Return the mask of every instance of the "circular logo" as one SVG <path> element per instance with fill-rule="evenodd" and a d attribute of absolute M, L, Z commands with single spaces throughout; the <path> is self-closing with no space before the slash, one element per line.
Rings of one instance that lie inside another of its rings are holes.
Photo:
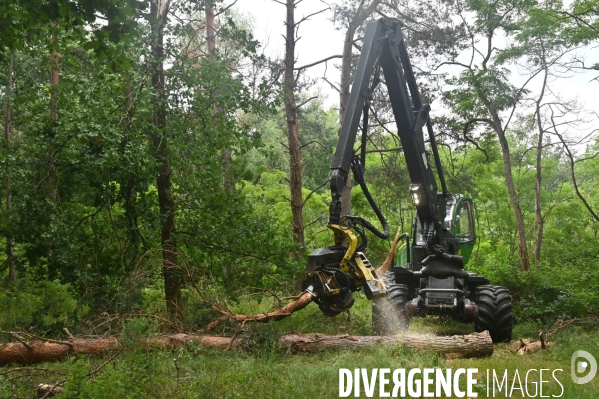
<path fill-rule="evenodd" d="M 571 359 L 571 375 L 574 383 L 579 384 L 585 384 L 591 381 L 595 376 L 597 372 L 597 363 L 595 358 L 588 352 L 581 350 L 577 350 L 579 351 L 574 352 Z M 589 373 L 585 376 L 579 378 L 577 374 L 582 374 L 586 372 Z M 585 360 L 580 359 L 584 358 Z"/>

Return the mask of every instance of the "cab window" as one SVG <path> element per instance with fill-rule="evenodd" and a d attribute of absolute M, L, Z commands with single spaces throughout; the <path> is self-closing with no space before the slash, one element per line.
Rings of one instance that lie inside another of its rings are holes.
<path fill-rule="evenodd" d="M 473 219 L 472 205 L 470 201 L 463 201 L 460 205 L 456 213 L 454 224 L 454 235 L 458 238 L 460 242 L 469 242 L 474 240 Z"/>
<path fill-rule="evenodd" d="M 420 222 L 417 216 L 414 220 L 415 232 L 415 237 L 414 239 L 415 245 L 422 246 L 426 245 L 426 243 L 422 234 L 422 231 Z"/>

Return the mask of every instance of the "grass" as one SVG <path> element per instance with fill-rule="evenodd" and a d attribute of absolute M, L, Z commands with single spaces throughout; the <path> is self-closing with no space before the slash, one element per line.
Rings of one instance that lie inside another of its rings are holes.
<path fill-rule="evenodd" d="M 93 377 L 85 376 L 109 358 L 72 357 L 62 362 L 37 365 L 28 370 L 2 375 L 8 368 L 0 369 L 0 398 L 31 398 L 38 383 L 53 383 L 62 379 L 68 379 L 60 398 L 295 398 L 337 398 L 339 394 L 339 369 L 374 368 L 477 368 L 479 384 L 475 387 L 480 397 L 486 397 L 486 370 L 494 370 L 501 375 L 507 368 L 510 387 L 517 369 L 524 385 L 525 372 L 530 369 L 564 369 L 556 375 L 564 390 L 563 398 L 596 398 L 599 391 L 599 376 L 586 385 L 575 385 L 570 377 L 570 360 L 573 352 L 582 348 L 599 358 L 599 333 L 578 327 L 566 328 L 558 334 L 551 349 L 524 356 L 515 355 L 514 343 L 497 345 L 493 356 L 485 359 L 445 359 L 433 353 L 398 348 L 376 348 L 368 350 L 324 352 L 312 355 L 295 355 L 275 350 L 276 338 L 287 332 L 322 332 L 332 334 L 371 335 L 369 302 L 361 297 L 357 300 L 350 320 L 343 315 L 333 319 L 325 319 L 314 304 L 286 320 L 266 325 L 255 325 L 248 328 L 253 344 L 248 352 L 233 350 L 227 351 L 191 346 L 173 351 L 147 352 L 133 346 L 125 350 Z M 413 320 L 410 332 L 433 332 L 439 334 L 466 333 L 472 332 L 472 327 L 432 318 L 423 320 Z M 514 338 L 531 338 L 538 335 L 539 327 L 533 324 L 519 324 L 514 331 Z M 269 308 L 270 302 L 245 301 L 235 310 L 249 312 Z M 544 385 L 543 395 L 560 395 L 561 389 L 548 373 L 544 380 L 552 381 Z M 528 385 L 531 396 L 536 388 L 530 380 Z M 526 398 L 516 389 L 511 397 Z M 494 397 L 506 397 L 503 393 Z"/>

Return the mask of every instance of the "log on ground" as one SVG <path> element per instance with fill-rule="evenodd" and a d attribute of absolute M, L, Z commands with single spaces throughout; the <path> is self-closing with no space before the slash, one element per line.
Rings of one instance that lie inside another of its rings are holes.
<path fill-rule="evenodd" d="M 322 334 L 290 334 L 282 336 L 278 342 L 280 349 L 298 353 L 312 353 L 324 350 L 347 349 L 358 349 L 372 347 L 379 345 L 394 346 L 402 346 L 415 349 L 433 351 L 448 357 L 483 357 L 493 355 L 493 344 L 488 332 L 460 336 L 429 336 L 419 335 L 373 336 L 330 335 Z M 104 355 L 119 348 L 121 343 L 115 338 L 101 338 L 97 339 L 74 339 L 63 343 L 35 341 L 11 343 L 0 345 L 0 365 L 15 363 L 26 364 L 62 360 L 71 354 L 86 355 Z M 199 345 L 227 350 L 233 348 L 245 349 L 248 340 L 245 336 L 229 337 L 180 333 L 182 334 L 164 335 L 144 339 L 139 342 L 140 346 L 148 350 L 163 349 L 169 350 L 188 345 Z"/>
<path fill-rule="evenodd" d="M 42 341 L 17 342 L 0 345 L 0 365 L 4 365 L 12 363 L 25 364 L 32 364 L 46 362 L 58 361 L 66 358 L 69 354 L 92 355 L 103 355 L 117 348 L 119 344 L 118 340 L 113 337 L 89 339 L 76 338 L 71 340 L 58 342 Z"/>
<path fill-rule="evenodd" d="M 493 350 L 493 343 L 488 331 L 481 333 L 475 333 L 468 335 L 442 336 L 417 335 L 411 334 L 388 336 L 362 336 L 340 335 L 333 336 L 322 334 L 291 334 L 281 337 L 279 343 L 282 348 L 289 348 L 292 352 L 308 353 L 331 349 L 359 349 L 381 345 L 390 346 L 402 346 L 408 348 L 433 351 L 450 358 L 463 357 L 467 358 L 492 356 Z"/>
<path fill-rule="evenodd" d="M 122 347 L 119 341 L 113 337 L 108 338 L 86 339 L 77 338 L 67 341 L 54 342 L 40 341 L 16 342 L 0 345 L 0 365 L 15 364 L 33 364 L 37 363 L 59 361 L 70 355 L 105 355 Z M 200 345 L 225 349 L 243 347 L 248 339 L 241 338 L 179 333 L 180 334 L 162 335 L 142 339 L 136 344 L 140 347 L 149 350 L 170 350 L 188 345 Z"/>

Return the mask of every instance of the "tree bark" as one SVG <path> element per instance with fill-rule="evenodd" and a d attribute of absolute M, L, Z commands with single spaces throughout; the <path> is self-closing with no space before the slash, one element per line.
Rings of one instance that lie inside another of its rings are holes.
<path fill-rule="evenodd" d="M 206 35 L 207 53 L 211 54 L 215 47 L 215 40 L 214 17 L 214 7 L 212 1 L 208 1 L 205 6 L 206 28 Z"/>
<path fill-rule="evenodd" d="M 9 65 L 7 75 L 7 101 L 5 113 L 4 134 L 5 144 L 7 155 L 10 153 L 11 143 L 11 118 L 12 104 L 13 82 L 13 67 L 14 57 L 12 51 L 9 56 Z M 5 237 L 6 241 L 6 261 L 8 268 L 8 279 L 13 282 L 16 278 L 16 273 L 14 259 L 14 245 L 12 236 L 9 232 Z M 10 167 L 7 163 L 6 172 L 6 179 L 5 183 L 6 195 L 6 213 L 7 223 L 10 231 L 10 227 L 12 216 L 12 198 L 10 174 Z"/>
<path fill-rule="evenodd" d="M 59 361 L 71 354 L 96 355 L 102 355 L 118 347 L 119 342 L 116 338 L 110 337 L 108 338 L 84 339 L 74 339 L 63 343 L 39 341 L 30 341 L 25 344 L 21 342 L 11 343 L 0 345 L 0 365 L 4 365 L 13 363 L 24 364 L 31 364 L 43 362 Z"/>
<path fill-rule="evenodd" d="M 542 331 L 539 335 L 539 341 L 529 342 L 524 341 L 526 340 L 520 339 L 519 342 L 520 344 L 516 352 L 519 355 L 530 354 L 535 352 L 541 349 L 546 349 L 552 345 L 552 343 L 546 343 L 544 337 L 542 336 L 546 333 Z"/>
<path fill-rule="evenodd" d="M 429 350 L 451 358 L 462 357 L 484 357 L 491 356 L 493 352 L 493 343 L 488 331 L 481 333 L 474 333 L 469 335 L 441 336 L 416 335 L 412 334 L 389 336 L 361 336 L 341 335 L 331 336 L 323 334 L 290 334 L 282 336 L 279 340 L 280 348 L 289 349 L 294 352 L 309 353 L 333 349 L 360 349 L 382 345 L 389 346 L 403 346 L 414 349 Z"/>
<path fill-rule="evenodd" d="M 314 334 L 290 334 L 282 336 L 278 341 L 279 349 L 299 353 L 312 353 L 325 350 L 370 348 L 381 345 L 388 346 L 402 346 L 413 349 L 433 351 L 450 358 L 465 357 L 484 357 L 491 356 L 493 352 L 493 344 L 488 332 L 459 336 L 399 335 L 393 336 L 363 336 Z M 121 347 L 119 341 L 114 337 L 93 339 L 73 339 L 63 343 L 35 341 L 24 343 L 19 342 L 0 345 L 0 365 L 15 364 L 31 364 L 43 362 L 59 361 L 72 354 L 85 355 L 104 355 Z M 149 350 L 173 349 L 193 344 L 198 344 L 227 350 L 231 348 L 245 349 L 248 342 L 248 337 L 227 337 L 179 333 L 181 334 L 165 335 L 143 339 L 137 344 Z"/>
<path fill-rule="evenodd" d="M 366 8 L 362 8 L 364 0 L 362 0 L 359 5 L 347 29 L 344 42 L 342 54 L 342 61 L 340 81 L 340 96 L 339 123 L 342 124 L 350 95 L 350 86 L 352 81 L 351 72 L 351 67 L 353 43 L 356 30 L 365 22 L 366 18 L 372 14 L 382 0 L 373 0 Z M 343 215 L 347 215 L 351 214 L 351 177 L 348 177 L 347 182 L 342 192 L 341 203 L 341 211 Z"/>
<path fill-rule="evenodd" d="M 205 7 L 206 39 L 206 52 L 209 57 L 211 55 L 216 47 L 216 41 L 215 36 L 216 32 L 215 27 L 215 18 L 214 3 L 212 0 L 207 2 Z M 236 182 L 231 173 L 232 163 L 232 149 L 229 147 L 225 147 L 223 151 L 225 169 L 223 177 L 223 184 L 227 195 L 235 189 Z M 216 113 L 223 112 L 215 104 L 214 109 Z"/>
<path fill-rule="evenodd" d="M 175 208 L 171 190 L 171 172 L 169 164 L 168 143 L 168 136 L 166 130 L 166 108 L 167 94 L 165 89 L 164 58 L 164 26 L 170 6 L 170 0 L 151 0 L 151 13 L 155 18 L 151 23 L 152 34 L 153 38 L 152 43 L 152 86 L 155 94 L 153 120 L 155 130 L 152 134 L 152 140 L 154 145 L 155 157 L 159 164 L 159 174 L 157 180 L 157 184 L 160 213 L 163 219 L 161 229 L 161 241 L 166 304 L 169 314 L 174 317 L 179 313 L 181 298 L 181 282 L 178 271 L 177 247 L 174 235 L 176 230 L 174 213 Z"/>
<path fill-rule="evenodd" d="M 286 34 L 285 38 L 286 42 L 284 82 L 284 99 L 286 115 L 288 138 L 288 147 L 290 158 L 290 170 L 289 174 L 290 190 L 290 201 L 292 217 L 292 230 L 294 234 L 294 241 L 298 243 L 300 247 L 299 255 L 305 251 L 305 243 L 303 217 L 302 183 L 302 162 L 298 128 L 296 102 L 294 97 L 295 79 L 294 74 L 295 52 L 295 23 L 294 18 L 295 4 L 294 0 L 287 0 L 286 5 L 287 16 L 286 19 Z"/>
<path fill-rule="evenodd" d="M 56 48 L 57 44 L 57 39 L 56 34 L 52 34 L 51 43 L 52 41 L 52 47 L 50 57 L 50 82 L 51 86 L 50 91 L 50 119 L 55 121 L 58 117 L 58 95 L 59 73 L 58 64 L 59 60 L 59 56 Z"/>

